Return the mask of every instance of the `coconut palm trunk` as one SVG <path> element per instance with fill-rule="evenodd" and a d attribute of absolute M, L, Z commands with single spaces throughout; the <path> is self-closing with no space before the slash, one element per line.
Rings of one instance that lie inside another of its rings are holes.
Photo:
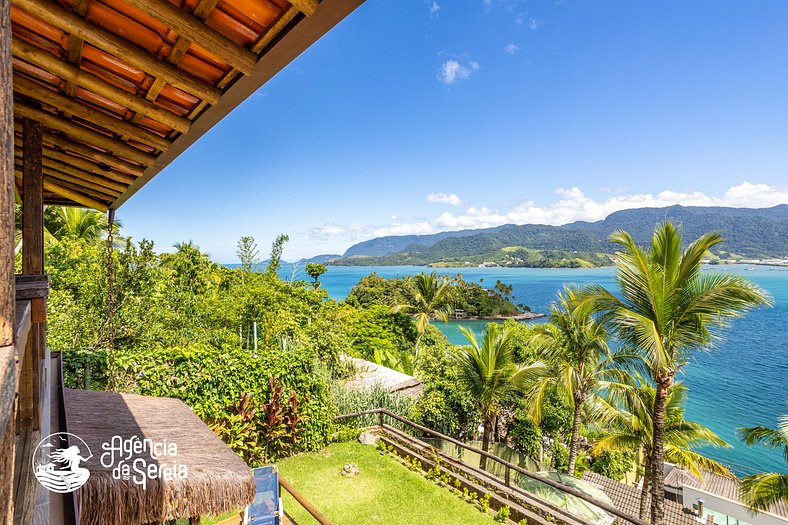
<path fill-rule="evenodd" d="M 493 416 L 489 416 L 485 418 L 483 425 L 484 426 L 482 444 L 482 451 L 487 452 L 489 451 L 490 440 L 492 433 L 494 418 Z M 481 470 L 486 470 L 487 462 L 487 456 L 481 455 L 479 466 Z"/>
<path fill-rule="evenodd" d="M 650 487 L 651 472 L 652 464 L 648 456 L 646 457 L 644 465 L 644 472 L 643 476 L 640 500 L 639 517 L 642 520 L 648 520 L 649 508 L 649 502 L 648 495 Z"/>
<path fill-rule="evenodd" d="M 570 443 L 568 470 L 568 474 L 574 475 L 575 467 L 579 449 L 579 444 L 580 422 L 582 415 L 583 404 L 585 402 L 583 393 L 576 393 L 574 401 L 573 425 Z"/>
<path fill-rule="evenodd" d="M 418 331 L 417 338 L 415 344 L 415 354 L 418 358 L 419 355 L 420 343 L 422 339 L 423 333 L 423 331 Z"/>
<path fill-rule="evenodd" d="M 652 496 L 651 509 L 651 523 L 660 524 L 664 523 L 665 507 L 664 480 L 664 449 L 665 417 L 669 391 L 674 379 L 673 374 L 668 374 L 663 377 L 658 378 L 653 414 L 653 431 L 651 489 Z"/>

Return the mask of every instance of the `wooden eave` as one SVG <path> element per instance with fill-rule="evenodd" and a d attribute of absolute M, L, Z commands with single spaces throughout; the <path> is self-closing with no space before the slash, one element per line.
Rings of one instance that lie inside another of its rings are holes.
<path fill-rule="evenodd" d="M 43 123 L 44 200 L 46 204 L 75 205 L 105 210 L 117 208 L 220 120 L 357 7 L 361 0 L 11 0 L 16 165 L 22 165 L 22 119 L 29 118 Z M 22 170 L 17 169 L 17 185 L 21 188 Z"/>

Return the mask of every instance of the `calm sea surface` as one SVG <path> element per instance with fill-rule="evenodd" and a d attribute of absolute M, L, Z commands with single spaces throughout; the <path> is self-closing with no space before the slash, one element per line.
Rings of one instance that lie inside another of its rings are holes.
<path fill-rule="evenodd" d="M 708 426 L 733 446 L 729 449 L 708 449 L 704 453 L 730 466 L 740 475 L 761 471 L 786 472 L 786 465 L 778 451 L 745 446 L 736 438 L 735 429 L 744 426 L 767 425 L 775 428 L 779 414 L 788 414 L 788 269 L 757 266 L 717 266 L 708 270 L 734 272 L 747 276 L 771 294 L 775 304 L 773 308 L 760 309 L 737 321 L 726 331 L 724 339 L 713 352 L 698 354 L 694 361 L 685 367 L 683 379 L 689 390 L 685 417 Z M 462 273 L 466 280 L 492 287 L 497 279 L 513 286 L 515 303 L 528 304 L 534 312 L 544 312 L 565 283 L 582 284 L 597 283 L 614 289 L 614 272 L 612 268 L 586 269 L 466 268 L 437 270 L 442 274 Z M 384 277 L 398 277 L 423 272 L 423 267 L 332 267 L 321 278 L 322 285 L 333 299 L 344 299 L 358 279 L 372 272 Z M 465 341 L 458 329 L 459 323 L 437 323 L 452 343 L 461 344 Z M 481 335 L 486 322 L 465 322 Z M 290 268 L 283 268 L 283 277 L 291 277 Z M 298 278 L 309 279 L 302 271 Z"/>

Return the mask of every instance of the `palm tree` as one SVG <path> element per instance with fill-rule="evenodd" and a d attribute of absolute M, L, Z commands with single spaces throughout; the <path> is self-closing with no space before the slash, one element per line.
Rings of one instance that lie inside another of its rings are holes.
<path fill-rule="evenodd" d="M 391 308 L 391 313 L 406 313 L 411 314 L 415 317 L 418 334 L 415 349 L 418 356 L 420 342 L 430 320 L 436 318 L 447 323 L 451 308 L 449 295 L 451 288 L 447 280 L 439 280 L 435 271 L 429 274 L 423 273 L 414 276 L 406 289 L 405 303 L 396 305 Z"/>
<path fill-rule="evenodd" d="M 93 241 L 101 238 L 107 234 L 109 230 L 109 226 L 107 218 L 104 214 L 94 210 L 74 207 L 58 206 L 53 209 L 56 223 L 53 233 L 54 237 L 58 239 L 65 237 L 80 239 L 88 241 Z"/>
<path fill-rule="evenodd" d="M 604 451 L 634 451 L 637 455 L 639 465 L 643 470 L 639 518 L 646 520 L 648 512 L 648 500 L 647 496 L 652 477 L 653 451 L 653 422 L 652 415 L 656 391 L 654 387 L 638 378 L 634 386 L 623 396 L 619 397 L 623 402 L 612 432 L 596 441 L 592 449 L 592 454 L 597 455 Z M 723 465 L 694 451 L 698 446 L 731 447 L 710 429 L 698 423 L 683 420 L 683 405 L 686 398 L 686 387 L 681 383 L 676 383 L 670 387 L 666 404 L 666 416 L 664 456 L 667 461 L 681 466 L 702 481 L 702 471 L 712 472 L 728 477 L 733 477 L 732 473 Z"/>
<path fill-rule="evenodd" d="M 770 473 L 760 473 L 742 478 L 741 497 L 754 512 L 767 510 L 774 504 L 782 501 L 788 504 L 788 474 Z M 782 448 L 784 458 L 788 463 L 788 415 L 784 415 L 779 420 L 777 429 L 762 426 L 739 429 L 739 434 L 746 443 L 751 446 L 757 443 L 761 443 L 772 448 Z"/>
<path fill-rule="evenodd" d="M 743 315 L 752 308 L 771 303 L 766 293 L 747 279 L 733 274 L 701 273 L 701 264 L 706 253 L 723 240 L 718 233 L 707 233 L 695 240 L 682 252 L 682 238 L 672 223 L 666 222 L 655 227 L 649 251 L 639 247 L 628 233 L 620 231 L 611 235 L 611 241 L 622 246 L 623 250 L 617 254 L 617 283 L 620 290 L 620 298 L 598 285 L 593 287 L 590 297 L 597 307 L 608 314 L 615 332 L 621 341 L 641 351 L 656 385 L 655 401 L 653 408 L 653 444 L 651 524 L 658 525 L 664 524 L 664 475 L 663 471 L 666 409 L 668 394 L 677 373 L 689 360 L 693 352 L 711 348 L 719 335 L 719 329 L 726 326 L 729 320 Z"/>
<path fill-rule="evenodd" d="M 482 448 L 485 452 L 489 450 L 489 444 L 495 418 L 499 411 L 502 403 L 511 395 L 522 390 L 528 376 L 543 365 L 539 363 L 526 367 L 518 366 L 514 360 L 512 333 L 497 323 L 487 323 L 487 330 L 481 346 L 474 333 L 466 327 L 459 328 L 469 341 L 470 346 L 461 347 L 456 356 L 459 386 L 466 391 L 471 398 L 475 399 L 484 426 Z M 480 460 L 480 469 L 486 469 L 486 457 L 482 456 Z"/>
<path fill-rule="evenodd" d="M 584 409 L 593 407 L 598 410 L 606 408 L 606 403 L 600 395 L 603 391 L 620 388 L 619 382 L 626 380 L 628 373 L 623 369 L 634 356 L 627 352 L 612 354 L 607 344 L 608 334 L 603 324 L 595 319 L 592 303 L 580 301 L 580 290 L 566 286 L 563 292 L 559 292 L 557 303 L 551 304 L 549 318 L 551 323 L 535 327 L 532 343 L 538 350 L 548 364 L 544 375 L 536 380 L 530 387 L 527 394 L 530 414 L 537 425 L 541 422 L 543 401 L 546 393 L 554 389 L 562 400 L 573 410 L 573 421 L 569 452 L 568 472 L 573 475 L 579 450 L 580 426 Z"/>

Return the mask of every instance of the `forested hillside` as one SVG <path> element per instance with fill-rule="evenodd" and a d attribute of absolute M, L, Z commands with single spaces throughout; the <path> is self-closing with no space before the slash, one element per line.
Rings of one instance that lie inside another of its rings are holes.
<path fill-rule="evenodd" d="M 610 257 L 617 249 L 607 240 L 612 232 L 621 229 L 628 230 L 639 243 L 646 244 L 656 224 L 668 218 L 682 228 L 686 239 L 693 239 L 710 230 L 719 231 L 727 240 L 714 255 L 724 258 L 779 258 L 788 256 L 788 204 L 771 208 L 759 209 L 713 207 L 690 207 L 646 208 L 620 211 L 612 214 L 602 221 L 592 223 L 580 222 L 559 226 L 537 225 L 506 225 L 492 229 L 451 232 L 427 236 L 385 237 L 352 246 L 336 264 L 381 265 L 411 264 L 418 265 L 472 265 L 488 263 L 507 266 L 558 267 L 598 266 L 610 263 Z M 401 246 L 405 242 L 411 243 L 396 251 L 385 251 L 385 247 Z"/>

